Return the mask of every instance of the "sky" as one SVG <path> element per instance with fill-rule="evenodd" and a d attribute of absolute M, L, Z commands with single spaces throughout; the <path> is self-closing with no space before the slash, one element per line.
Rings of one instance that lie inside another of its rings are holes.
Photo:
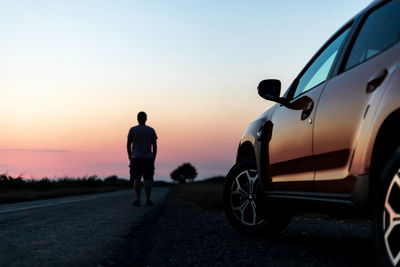
<path fill-rule="evenodd" d="M 144 1 L 35 0 L 0 1 L 0 173 L 28 178 L 79 177 L 94 175 L 105 177 L 112 175 L 129 178 L 126 139 L 129 128 L 137 124 L 136 114 L 143 109 L 148 115 L 147 124 L 156 130 L 158 137 L 158 149 L 155 180 L 169 180 L 169 174 L 185 161 L 195 165 L 200 178 L 226 174 L 234 163 L 238 144 L 247 125 L 274 104 L 259 97 L 256 90 L 259 81 L 270 78 L 281 79 L 283 93 L 312 56 L 337 29 L 372 1 L 352 0 L 323 1 L 319 0 L 291 1 L 228 0 L 214 1 L 152 0 Z"/>

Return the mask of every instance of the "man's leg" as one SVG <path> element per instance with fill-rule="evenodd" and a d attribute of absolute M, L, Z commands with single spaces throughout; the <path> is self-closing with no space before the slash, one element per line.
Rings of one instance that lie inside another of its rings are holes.
<path fill-rule="evenodd" d="M 140 177 L 139 179 L 135 179 L 134 182 L 134 188 L 136 195 L 136 201 L 140 201 L 141 191 L 141 184 Z"/>
<path fill-rule="evenodd" d="M 132 162 L 131 163 L 129 166 L 130 172 L 130 181 L 132 185 L 132 186 L 135 193 L 135 181 L 134 166 Z"/>
<path fill-rule="evenodd" d="M 135 193 L 136 201 L 132 204 L 136 206 L 140 205 L 141 187 L 141 179 L 142 173 L 140 163 L 137 159 L 133 159 L 131 163 L 131 180 L 133 181 L 133 185 Z"/>
<path fill-rule="evenodd" d="M 149 205 L 153 205 L 152 201 L 151 200 L 151 193 L 153 180 L 154 172 L 154 163 L 153 159 L 146 159 L 146 161 L 144 165 L 144 171 L 143 176 L 144 182 L 144 186 L 146 197 L 146 204 Z"/>
<path fill-rule="evenodd" d="M 147 201 L 150 201 L 151 199 L 151 193 L 152 185 L 152 181 L 144 181 L 144 187 Z"/>

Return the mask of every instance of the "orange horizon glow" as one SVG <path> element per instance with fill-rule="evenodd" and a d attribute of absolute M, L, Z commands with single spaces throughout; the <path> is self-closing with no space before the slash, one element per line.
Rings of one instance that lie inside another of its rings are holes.
<path fill-rule="evenodd" d="M 14 135 L 10 132 L 3 133 L 2 144 L 0 149 L 1 169 L 13 176 L 22 176 L 26 178 L 57 177 L 69 177 L 97 175 L 103 177 L 115 174 L 124 178 L 128 178 L 128 159 L 126 149 L 126 139 L 129 128 L 136 124 L 127 122 L 118 124 L 112 121 L 113 127 L 105 127 L 94 125 L 87 127 L 85 133 L 76 134 L 72 129 L 63 131 L 59 129 L 54 131 L 41 129 L 37 131 L 31 131 L 29 137 Z M 156 129 L 158 137 L 158 154 L 156 164 L 156 178 L 165 180 L 169 180 L 169 175 L 173 169 L 184 162 L 190 162 L 198 168 L 199 176 L 203 178 L 210 175 L 224 175 L 233 163 L 240 135 L 243 130 L 236 124 L 232 125 L 199 119 L 187 124 L 183 123 L 174 125 L 160 122 L 151 125 L 152 114 L 148 111 L 149 117 L 148 125 Z M 16 144 L 11 146 L 5 144 L 12 144 L 12 140 L 19 140 Z M 208 165 L 208 172 L 203 169 Z M 237 133 L 236 138 L 232 133 Z"/>

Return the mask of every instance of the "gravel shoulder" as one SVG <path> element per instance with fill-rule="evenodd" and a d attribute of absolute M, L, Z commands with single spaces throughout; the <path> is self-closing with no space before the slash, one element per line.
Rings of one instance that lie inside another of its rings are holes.
<path fill-rule="evenodd" d="M 183 201 L 170 192 L 166 199 L 165 205 L 154 211 L 152 215 L 144 222 L 135 226 L 116 252 L 113 257 L 102 263 L 102 265 L 109 266 L 123 265 L 144 266 L 219 266 L 227 265 L 264 266 L 373 266 L 373 246 L 370 222 L 352 220 L 346 221 L 338 220 L 323 216 L 312 215 L 304 216 L 295 216 L 286 230 L 279 236 L 272 239 L 252 238 L 241 235 L 230 227 L 222 214 L 201 211 L 192 204 Z"/>

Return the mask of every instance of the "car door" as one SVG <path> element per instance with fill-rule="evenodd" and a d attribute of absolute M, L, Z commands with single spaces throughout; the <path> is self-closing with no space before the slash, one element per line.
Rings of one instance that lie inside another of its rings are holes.
<path fill-rule="evenodd" d="M 382 4 L 364 16 L 360 24 L 358 32 L 353 38 L 342 61 L 338 74 L 328 82 L 321 96 L 315 118 L 314 133 L 314 152 L 316 171 L 316 189 L 321 192 L 351 193 L 358 174 L 350 171 L 357 143 L 361 135 L 361 129 L 365 117 L 374 107 L 370 106 L 371 99 L 381 91 L 394 69 L 394 65 L 398 59 L 399 49 L 391 46 L 399 41 L 400 31 L 400 0 Z"/>
<path fill-rule="evenodd" d="M 277 107 L 273 114 L 271 119 L 272 125 L 272 134 L 269 146 L 270 175 L 272 180 L 273 189 L 278 190 L 282 188 L 287 190 L 291 189 L 312 191 L 314 188 L 314 179 L 315 169 L 313 157 L 313 123 L 315 114 L 315 110 L 321 93 L 326 84 L 326 80 L 336 58 L 342 44 L 349 31 L 349 26 L 334 36 L 317 54 L 306 67 L 292 85 L 286 97 L 290 101 L 288 105 L 281 105 Z"/>

